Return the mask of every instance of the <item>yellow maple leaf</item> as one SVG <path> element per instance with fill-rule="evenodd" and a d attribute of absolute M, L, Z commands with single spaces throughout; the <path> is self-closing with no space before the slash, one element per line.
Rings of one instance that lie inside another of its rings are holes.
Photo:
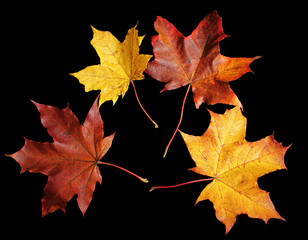
<path fill-rule="evenodd" d="M 93 31 L 93 38 L 90 42 L 96 51 L 100 59 L 100 64 L 86 67 L 86 68 L 78 72 L 70 74 L 77 78 L 81 84 L 85 85 L 85 91 L 97 90 L 101 90 L 99 104 L 99 106 L 106 101 L 111 100 L 115 103 L 121 94 L 122 98 L 128 89 L 130 83 L 134 80 L 140 80 L 144 79 L 143 72 L 147 66 L 148 62 L 152 56 L 143 54 L 139 55 L 139 46 L 145 36 L 138 37 L 138 32 L 135 26 L 129 30 L 124 41 L 122 43 L 108 31 L 101 31 L 92 27 Z"/>
<path fill-rule="evenodd" d="M 201 136 L 196 136 L 190 135 L 180 132 L 196 165 L 192 170 L 196 173 L 212 177 L 213 181 L 204 188 L 197 200 L 196 205 L 199 201 L 210 200 L 214 205 L 217 219 L 226 225 L 226 233 L 230 231 L 236 220 L 238 214 L 247 214 L 249 217 L 262 219 L 266 222 L 271 218 L 283 219 L 277 212 L 269 197 L 269 193 L 262 190 L 258 187 L 257 179 L 265 174 L 280 169 L 286 169 L 284 162 L 284 155 L 288 147 L 284 147 L 276 141 L 272 135 L 255 142 L 249 142 L 245 140 L 246 126 L 246 119 L 242 114 L 240 108 L 236 107 L 231 110 L 227 110 L 225 114 L 222 115 L 211 112 L 211 122 L 206 132 Z"/>

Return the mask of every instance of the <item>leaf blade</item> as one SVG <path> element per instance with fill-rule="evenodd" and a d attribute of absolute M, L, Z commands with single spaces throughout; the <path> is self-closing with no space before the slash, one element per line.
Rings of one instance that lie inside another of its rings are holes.
<path fill-rule="evenodd" d="M 143 37 L 139 37 L 136 27 L 129 29 L 124 41 L 122 43 L 117 39 L 108 31 L 100 31 L 91 26 L 93 31 L 93 38 L 90 42 L 96 51 L 100 59 L 100 65 L 89 66 L 75 73 L 70 74 L 77 78 L 80 83 L 84 85 L 86 91 L 97 90 L 101 90 L 100 96 L 99 106 L 106 101 L 112 100 L 114 105 L 120 95 L 124 96 L 128 89 L 129 83 L 134 80 L 140 80 L 144 79 L 143 72 L 147 66 L 148 61 L 153 56 L 144 54 L 139 54 L 139 45 L 141 44 Z"/>
<path fill-rule="evenodd" d="M 194 172 L 214 178 L 213 182 L 209 184 L 203 189 L 196 202 L 210 200 L 214 205 L 217 219 L 226 225 L 226 233 L 230 231 L 235 222 L 238 214 L 246 214 L 252 218 L 260 218 L 266 222 L 271 218 L 283 219 L 276 210 L 270 198 L 268 193 L 260 189 L 257 182 L 258 178 L 268 173 L 282 169 L 286 169 L 284 162 L 284 155 L 289 147 L 284 147 L 274 139 L 273 134 L 255 142 L 249 142 L 245 140 L 246 126 L 246 119 L 241 113 L 240 108 L 236 107 L 222 115 L 211 112 L 211 122 L 209 127 L 205 133 L 201 136 L 196 136 L 190 135 L 180 132 L 197 167 L 190 169 Z"/>
<path fill-rule="evenodd" d="M 97 164 L 100 159 L 108 150 L 111 146 L 114 134 L 104 138 L 103 129 L 103 125 L 98 108 L 98 97 L 90 110 L 83 125 L 80 124 L 77 118 L 68 107 L 64 109 L 60 109 L 51 106 L 35 103 L 40 113 L 42 124 L 46 127 L 48 132 L 53 138 L 54 142 L 50 143 L 42 143 L 33 141 L 26 139 L 25 144 L 18 152 L 8 156 L 15 159 L 21 165 L 21 172 L 27 171 L 41 173 L 48 176 L 48 180 L 44 190 L 44 196 L 42 200 L 42 216 L 55 211 L 59 209 L 65 212 L 65 207 L 68 201 L 75 195 L 77 195 L 77 200 L 80 210 L 84 215 L 90 203 L 97 182 L 101 183 L 102 179 Z"/>
<path fill-rule="evenodd" d="M 204 102 L 211 105 L 221 103 L 242 107 L 242 106 L 236 95 L 231 89 L 228 82 L 238 79 L 244 74 L 251 71 L 249 64 L 259 57 L 249 58 L 231 58 L 220 55 L 219 42 L 228 36 L 224 34 L 222 27 L 222 21 L 215 10 L 202 20 L 190 36 L 186 37 L 175 28 L 174 25 L 161 17 L 158 16 L 154 26 L 159 35 L 152 37 L 152 42 L 155 59 L 149 63 L 145 72 L 155 79 L 162 82 L 166 83 L 162 91 L 169 90 L 173 90 L 191 83 L 194 96 L 194 101 L 197 109 Z"/>

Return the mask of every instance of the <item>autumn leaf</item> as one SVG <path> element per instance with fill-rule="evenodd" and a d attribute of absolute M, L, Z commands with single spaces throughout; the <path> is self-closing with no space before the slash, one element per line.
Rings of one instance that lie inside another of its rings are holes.
<path fill-rule="evenodd" d="M 112 99 L 114 105 L 120 95 L 124 96 L 128 89 L 130 83 L 132 83 L 138 103 L 142 109 L 157 128 L 157 125 L 149 116 L 140 103 L 133 81 L 136 80 L 140 80 L 144 79 L 143 71 L 144 71 L 152 55 L 139 54 L 139 46 L 145 36 L 138 37 L 138 32 L 135 27 L 131 28 L 128 32 L 125 39 L 122 43 L 108 31 L 100 31 L 92 27 L 93 33 L 93 37 L 91 43 L 98 55 L 100 60 L 100 64 L 86 67 L 86 68 L 78 72 L 70 74 L 77 78 L 81 84 L 85 85 L 85 91 L 99 90 L 101 91 L 100 95 L 99 106 L 103 103 Z"/>
<path fill-rule="evenodd" d="M 44 196 L 42 200 L 42 216 L 60 209 L 65 212 L 65 208 L 67 203 L 74 195 L 78 195 L 77 200 L 80 210 L 84 214 L 89 206 L 97 182 L 102 183 L 102 178 L 97 164 L 104 164 L 116 167 L 133 174 L 141 180 L 146 182 L 146 180 L 141 178 L 125 169 L 110 163 L 100 161 L 112 145 L 114 134 L 104 138 L 103 122 L 98 109 L 98 97 L 90 110 L 82 126 L 79 121 L 67 105 L 66 109 L 61 109 L 54 107 L 45 105 L 34 102 L 40 114 L 42 124 L 45 126 L 48 132 L 53 138 L 54 142 L 50 143 L 45 143 L 37 142 L 26 139 L 24 147 L 17 152 L 8 156 L 13 158 L 21 165 L 21 172 L 28 171 L 34 173 L 41 173 L 48 176 L 48 181 L 44 190 Z"/>
<path fill-rule="evenodd" d="M 175 26 L 162 17 L 157 17 L 155 24 L 155 29 L 160 34 L 152 37 L 152 42 L 155 59 L 149 63 L 145 72 L 159 81 L 166 83 L 163 90 L 172 90 L 187 85 L 191 86 L 194 94 L 194 101 L 197 109 L 202 103 L 213 104 L 220 103 L 233 105 L 243 107 L 235 94 L 231 89 L 228 82 L 235 80 L 251 70 L 248 65 L 258 57 L 248 58 L 232 58 L 220 55 L 219 42 L 228 36 L 223 33 L 222 22 L 216 11 L 214 11 L 202 20 L 190 36 L 186 37 L 175 28 Z"/>
<path fill-rule="evenodd" d="M 257 182 L 258 178 L 268 173 L 281 169 L 286 169 L 284 162 L 284 155 L 288 148 L 283 146 L 276 141 L 272 135 L 255 142 L 249 142 L 245 140 L 246 126 L 246 119 L 242 114 L 240 108 L 236 107 L 222 115 L 211 112 L 211 122 L 206 132 L 201 136 L 195 136 L 180 132 L 192 157 L 196 164 L 191 170 L 199 174 L 211 177 L 213 181 L 205 187 L 195 203 L 209 199 L 214 205 L 217 219 L 226 225 L 226 233 L 230 231 L 236 220 L 238 214 L 247 214 L 249 217 L 262 219 L 266 222 L 271 218 L 283 219 L 276 211 L 274 206 L 269 197 L 270 194 L 260 189 Z"/>
<path fill-rule="evenodd" d="M 246 73 L 251 71 L 248 64 L 260 57 L 246 58 L 232 58 L 220 55 L 219 42 L 228 36 L 224 34 L 222 26 L 222 21 L 215 10 L 202 20 L 190 36 L 186 37 L 175 28 L 175 26 L 162 17 L 157 17 L 155 24 L 155 29 L 160 34 L 152 37 L 152 42 L 155 59 L 149 63 L 145 72 L 155 79 L 166 83 L 162 91 L 176 89 L 188 84 L 188 87 L 183 101 L 180 120 L 165 150 L 164 157 L 166 156 L 169 147 L 180 126 L 182 120 L 185 102 L 190 88 L 192 88 L 194 100 L 197 109 L 204 102 L 210 105 L 219 103 L 233 105 L 242 107 L 242 105 L 237 97 L 230 87 L 229 82 L 237 79 Z"/>

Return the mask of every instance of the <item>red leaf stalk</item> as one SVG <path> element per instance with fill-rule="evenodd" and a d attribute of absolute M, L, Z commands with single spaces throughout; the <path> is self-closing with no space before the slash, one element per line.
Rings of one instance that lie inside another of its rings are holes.
<path fill-rule="evenodd" d="M 173 139 L 179 128 L 182 121 L 184 108 L 187 96 L 191 86 L 191 85 L 190 83 L 187 89 L 186 93 L 183 100 L 181 112 L 180 119 L 174 133 L 173 134 L 166 148 L 164 153 L 163 157 L 164 159 L 168 151 L 168 149 L 170 145 L 173 140 Z"/>
<path fill-rule="evenodd" d="M 141 103 L 137 94 L 137 93 L 134 82 L 132 80 L 131 83 L 133 87 L 137 101 L 139 105 L 143 111 L 149 119 L 155 126 L 155 128 L 158 128 L 158 126 L 156 122 L 152 120 L 152 119 L 143 107 Z"/>
<path fill-rule="evenodd" d="M 145 183 L 146 183 L 150 182 L 147 180 L 149 179 L 143 178 L 132 172 L 126 169 L 121 167 L 114 164 L 109 163 L 105 162 L 103 162 L 99 161 L 98 164 L 108 165 L 114 167 L 115 167 L 128 173 L 132 175 L 140 180 Z"/>
<path fill-rule="evenodd" d="M 210 181 L 214 179 L 213 178 L 209 178 L 207 179 L 203 179 L 195 180 L 183 183 L 177 184 L 178 185 L 162 186 L 155 186 L 150 189 L 150 192 L 157 189 L 162 189 L 173 188 L 182 186 L 194 183 L 206 181 Z"/>

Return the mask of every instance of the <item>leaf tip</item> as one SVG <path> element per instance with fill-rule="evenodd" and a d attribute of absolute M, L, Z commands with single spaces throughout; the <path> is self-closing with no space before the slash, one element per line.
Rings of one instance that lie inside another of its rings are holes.
<path fill-rule="evenodd" d="M 76 72 L 72 72 L 74 73 L 68 73 L 69 75 L 74 77 L 77 78 L 76 76 Z"/>
<path fill-rule="evenodd" d="M 33 104 L 37 106 L 38 104 L 38 103 L 31 99 L 30 100 Z"/>
<path fill-rule="evenodd" d="M 262 58 L 262 56 L 256 56 L 252 59 L 255 60 Z"/>
<path fill-rule="evenodd" d="M 45 106 L 44 105 L 39 103 L 35 101 L 30 99 L 30 100 L 36 107 L 39 112 L 41 112 L 41 107 Z"/>
<path fill-rule="evenodd" d="M 139 23 L 139 20 L 137 20 L 137 22 L 135 26 L 132 28 L 136 29 Z"/>
<path fill-rule="evenodd" d="M 98 29 L 94 28 L 91 24 L 90 26 L 93 32 L 97 30 Z"/>
<path fill-rule="evenodd" d="M 164 18 L 160 16 L 156 16 L 156 21 L 164 20 Z"/>

